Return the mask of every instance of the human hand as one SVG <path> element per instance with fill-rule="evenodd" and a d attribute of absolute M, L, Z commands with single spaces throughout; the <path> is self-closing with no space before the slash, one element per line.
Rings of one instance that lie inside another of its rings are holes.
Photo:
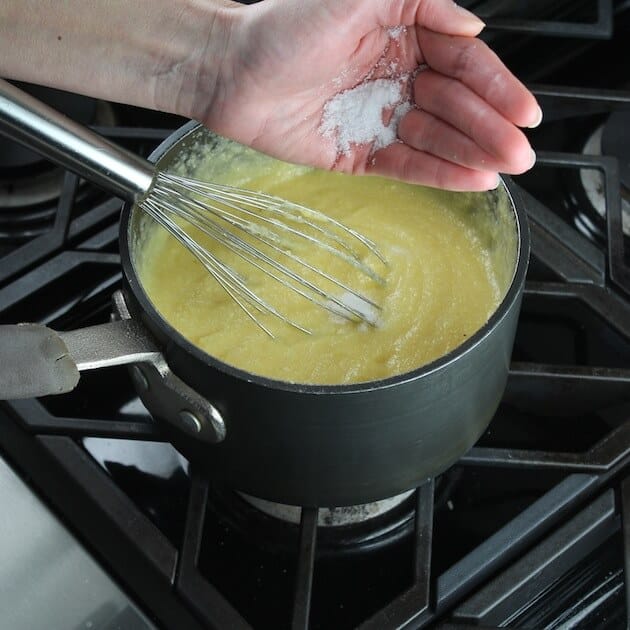
<path fill-rule="evenodd" d="M 483 190 L 497 185 L 497 172 L 519 174 L 533 165 L 534 156 L 519 126 L 536 126 L 542 116 L 534 98 L 484 43 L 474 37 L 484 26 L 476 17 L 447 0 L 265 0 L 249 7 L 227 0 L 136 0 L 133 4 L 120 0 L 71 0 L 43 5 L 36 0 L 6 0 L 0 4 L 0 75 L 195 118 L 219 133 L 285 160 L 353 173 L 372 173 L 455 190 Z M 377 98 L 356 99 L 356 89 L 377 87 L 377 78 L 396 96 L 384 113 L 389 115 L 399 101 L 410 101 L 414 108 L 385 129 Z M 380 127 L 381 142 L 369 143 L 370 133 L 360 134 L 359 120 L 368 132 Z M 374 114 L 369 125 L 356 110 L 359 101 Z M 350 107 L 342 107 L 349 90 Z M 397 136 L 399 141 L 379 149 Z"/>
<path fill-rule="evenodd" d="M 533 96 L 509 71 L 487 45 L 475 37 L 484 25 L 475 16 L 447 0 L 269 0 L 241 9 L 234 23 L 214 84 L 196 86 L 191 115 L 219 133 L 284 160 L 358 174 L 378 174 L 451 190 L 484 190 L 497 186 L 497 172 L 518 174 L 532 167 L 535 157 L 520 127 L 536 126 L 543 116 Z M 380 85 L 401 91 L 401 97 L 385 112 L 386 118 L 400 101 L 411 100 L 414 108 L 403 116 L 397 129 L 399 140 L 380 150 L 374 143 L 349 144 L 343 140 L 361 137 L 356 122 L 358 100 L 349 96 L 350 111 L 330 115 L 331 101 L 341 93 L 376 79 L 385 79 Z"/>

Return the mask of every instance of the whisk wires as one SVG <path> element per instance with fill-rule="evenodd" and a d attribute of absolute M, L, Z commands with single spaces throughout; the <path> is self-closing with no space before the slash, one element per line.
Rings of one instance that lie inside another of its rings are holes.
<path fill-rule="evenodd" d="M 383 265 L 387 262 L 371 240 L 336 220 L 310 208 L 263 193 L 195 180 L 175 174 L 157 173 L 151 192 L 140 203 L 141 208 L 191 252 L 249 318 L 270 337 L 275 337 L 271 329 L 263 323 L 261 315 L 272 315 L 288 325 L 306 334 L 313 333 L 255 292 L 244 277 L 210 250 L 191 237 L 176 219 L 181 218 L 278 283 L 333 314 L 353 321 L 362 321 L 375 326 L 380 306 L 357 289 L 313 264 L 295 251 L 297 242 L 316 248 L 352 267 L 359 274 L 380 285 L 385 285 L 385 279 L 362 259 L 361 252 L 375 256 Z M 317 282 L 317 278 L 325 281 L 326 288 Z M 283 260 L 294 262 L 293 269 Z M 300 269 L 310 272 L 305 275 Z"/>

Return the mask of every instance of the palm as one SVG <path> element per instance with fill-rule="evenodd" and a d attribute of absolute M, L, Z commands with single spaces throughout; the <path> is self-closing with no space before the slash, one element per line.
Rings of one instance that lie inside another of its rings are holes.
<path fill-rule="evenodd" d="M 482 99 L 462 82 L 434 69 L 418 75 L 413 84 L 416 105 L 424 110 L 410 112 L 401 122 L 399 129 L 400 142 L 375 152 L 369 143 L 353 144 L 349 151 L 340 153 L 334 139 L 321 133 L 325 105 L 339 93 L 352 88 L 368 78 L 407 76 L 426 61 L 430 66 L 448 64 L 448 50 L 478 41 L 468 37 L 453 38 L 413 26 L 421 12 L 423 0 L 398 3 L 411 15 L 377 15 L 376 3 L 362 0 L 339 2 L 286 0 L 274 5 L 274 0 L 268 0 L 257 7 L 249 7 L 252 27 L 245 29 L 248 38 L 239 45 L 229 75 L 235 78 L 223 86 L 223 106 L 209 108 L 204 122 L 221 133 L 284 160 L 355 173 L 374 172 L 441 187 L 478 189 L 491 187 L 496 171 L 517 172 L 529 167 L 529 147 L 521 132 L 490 104 L 485 105 L 488 111 L 461 117 L 454 107 L 462 94 L 453 89 L 453 83 L 469 91 L 473 104 L 479 106 Z M 429 86 L 437 80 L 435 108 L 444 109 L 444 100 L 449 101 L 448 87 L 452 90 L 452 111 L 446 118 L 431 113 L 431 102 L 422 96 L 428 77 Z M 470 136 L 471 116 L 483 117 L 487 118 L 481 139 Z M 494 147 L 492 140 L 502 122 L 509 146 Z M 515 89 L 522 88 L 520 111 L 532 106 L 523 87 L 514 80 Z M 399 36 L 391 37 L 388 27 L 402 23 L 411 24 Z M 496 57 L 495 66 L 509 76 Z M 484 48 L 485 62 L 492 53 Z M 530 113 L 523 111 L 516 116 L 527 117 Z"/>
<path fill-rule="evenodd" d="M 365 76 L 383 53 L 388 39 L 383 28 L 368 33 L 365 43 L 358 45 L 363 33 L 354 33 L 349 37 L 340 35 L 339 25 L 332 19 L 320 18 L 320 26 L 278 35 L 282 27 L 264 23 L 245 44 L 239 56 L 235 73 L 238 78 L 225 98 L 226 109 L 214 113 L 229 135 L 257 148 L 288 160 L 323 167 L 332 167 L 336 159 L 334 145 L 324 139 L 318 130 L 326 102 L 340 91 L 352 87 Z M 266 16 L 265 22 L 281 22 L 281 17 L 274 13 Z M 215 121 L 212 115 L 209 126 Z"/>

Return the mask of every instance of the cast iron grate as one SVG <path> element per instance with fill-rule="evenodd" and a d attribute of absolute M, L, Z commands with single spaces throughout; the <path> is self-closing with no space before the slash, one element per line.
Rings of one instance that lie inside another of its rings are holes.
<path fill-rule="evenodd" d="M 489 2 L 484 0 L 477 2 L 466 2 L 464 6 L 469 6 L 480 17 L 484 20 L 488 28 L 494 31 L 516 32 L 520 34 L 533 34 L 537 36 L 594 39 L 608 39 L 612 36 L 614 12 L 612 0 L 598 0 L 580 3 L 572 2 L 568 6 L 558 3 L 529 2 L 529 6 L 523 9 L 523 3 L 517 1 Z"/>
<path fill-rule="evenodd" d="M 563 265 L 553 248 L 543 248 L 543 263 L 554 268 L 562 279 L 605 285 L 605 276 L 630 297 L 630 254 L 622 223 L 622 200 L 618 160 L 608 156 L 597 156 L 560 152 L 539 151 L 537 165 L 534 170 L 534 177 L 539 167 L 554 167 L 558 169 L 595 169 L 602 173 L 604 180 L 604 196 L 605 202 L 604 217 L 606 228 L 605 265 L 600 253 L 577 231 L 557 217 L 550 217 L 550 211 L 525 192 L 530 218 L 532 222 L 532 237 L 534 242 L 550 235 L 556 239 L 558 246 L 569 251 Z M 533 89 L 543 106 L 546 120 L 552 123 L 569 119 L 587 120 L 594 115 L 609 115 L 617 111 L 630 111 L 630 91 L 610 90 L 567 89 L 536 85 Z"/>
<path fill-rule="evenodd" d="M 121 203 L 89 185 L 89 202 L 79 204 L 77 198 L 79 194 L 85 197 L 85 192 L 79 190 L 79 178 L 71 173 L 66 173 L 56 208 L 53 212 L 54 219 L 48 228 L 31 240 L 0 252 L 0 286 L 55 253 L 67 248 L 76 247 L 78 242 L 101 230 L 104 225 L 116 226 Z M 97 127 L 96 131 L 138 153 L 146 155 L 163 139 L 170 133 L 170 129 L 157 129 L 142 127 Z M 94 246 L 88 242 L 83 246 L 89 248 Z M 83 211 L 77 212 L 80 205 Z"/>

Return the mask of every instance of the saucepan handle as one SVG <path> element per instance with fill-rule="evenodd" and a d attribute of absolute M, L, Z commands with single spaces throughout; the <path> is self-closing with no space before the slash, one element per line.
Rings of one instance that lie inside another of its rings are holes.
<path fill-rule="evenodd" d="M 78 383 L 80 371 L 110 366 L 144 362 L 154 363 L 161 355 L 156 344 L 141 325 L 131 319 L 60 333 L 40 324 L 0 325 L 0 400 L 27 398 L 66 393 L 74 389 Z"/>
<path fill-rule="evenodd" d="M 68 392 L 75 388 L 79 380 L 79 372 L 75 363 L 69 355 L 66 346 L 56 332 L 44 326 L 36 324 L 0 325 L 0 399 L 5 400 L 35 397 Z"/>
<path fill-rule="evenodd" d="M 58 332 L 39 324 L 0 325 L 0 400 L 40 397 L 70 392 L 78 384 L 80 371 L 133 363 L 132 376 L 142 401 L 151 413 L 204 442 L 217 443 L 225 440 L 226 428 L 222 413 L 211 403 L 184 382 L 171 371 L 156 341 L 142 324 L 128 317 L 108 323 L 66 332 Z M 120 315 L 121 295 L 116 295 L 115 299 Z"/>

